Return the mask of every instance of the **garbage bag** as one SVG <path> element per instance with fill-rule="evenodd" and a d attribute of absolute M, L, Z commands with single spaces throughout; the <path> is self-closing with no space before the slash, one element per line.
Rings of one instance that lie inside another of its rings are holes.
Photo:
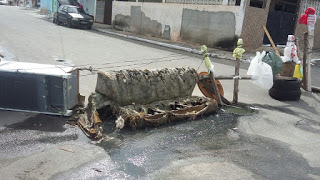
<path fill-rule="evenodd" d="M 257 51 L 256 54 L 256 56 L 252 59 L 249 67 L 247 73 L 247 75 L 253 75 L 255 70 L 256 70 L 257 66 L 259 61 L 261 61 L 261 58 L 265 56 L 265 51 L 264 51 L 261 53 Z"/>
<path fill-rule="evenodd" d="M 295 65 L 295 68 L 293 77 L 295 77 L 299 79 L 302 79 L 303 77 L 303 69 L 301 65 L 300 64 L 296 64 L 298 65 Z"/>
<path fill-rule="evenodd" d="M 253 83 L 257 85 L 262 88 L 267 89 L 269 90 L 273 85 L 273 75 L 271 66 L 266 63 L 259 61 L 256 67 L 257 67 L 252 76 Z"/>
<path fill-rule="evenodd" d="M 283 62 L 280 56 L 278 55 L 272 50 L 272 51 L 267 52 L 265 56 L 262 59 L 262 61 L 266 63 L 271 66 L 273 75 L 276 75 L 282 72 L 283 70 Z"/>
<path fill-rule="evenodd" d="M 282 58 L 283 63 L 290 61 L 292 61 L 298 64 L 302 63 L 300 62 L 302 61 L 299 61 L 297 53 L 297 49 L 296 45 L 292 44 L 294 45 L 287 45 L 284 50 L 284 56 Z"/>
<path fill-rule="evenodd" d="M 307 21 L 308 17 L 306 14 L 304 14 L 300 16 L 299 21 L 298 19 L 299 24 L 303 24 L 307 25 Z"/>
<path fill-rule="evenodd" d="M 252 60 L 248 69 L 247 74 L 248 75 L 252 75 L 252 79 L 253 83 L 257 85 L 262 88 L 266 89 L 270 89 L 273 85 L 273 75 L 272 71 L 271 66 L 266 63 L 265 64 L 262 60 L 263 57 L 265 57 L 266 53 L 264 50 L 260 55 L 260 52 L 256 52 L 256 55 Z"/>

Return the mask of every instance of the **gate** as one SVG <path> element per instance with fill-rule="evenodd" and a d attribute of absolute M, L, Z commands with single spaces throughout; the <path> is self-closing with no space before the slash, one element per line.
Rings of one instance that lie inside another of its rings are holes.
<path fill-rule="evenodd" d="M 276 0 L 271 2 L 266 26 L 273 40 L 276 45 L 281 45 L 286 44 L 287 40 L 287 36 L 294 33 L 294 29 L 296 21 L 297 13 L 298 8 L 296 0 L 286 0 L 282 1 L 280 0 Z M 265 34 L 263 44 L 270 44 L 270 43 L 266 35 Z"/>

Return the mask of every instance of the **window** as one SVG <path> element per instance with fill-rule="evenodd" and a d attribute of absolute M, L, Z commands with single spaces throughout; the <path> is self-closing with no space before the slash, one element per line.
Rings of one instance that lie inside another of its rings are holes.
<path fill-rule="evenodd" d="M 67 11 L 67 7 L 65 5 L 62 10 L 65 11 Z"/>
<path fill-rule="evenodd" d="M 60 6 L 58 10 L 61 11 L 62 11 L 62 10 L 64 6 Z"/>
<path fill-rule="evenodd" d="M 253 7 L 261 8 L 265 8 L 266 2 L 266 0 L 250 0 L 250 6 Z"/>
<path fill-rule="evenodd" d="M 241 2 L 241 0 L 236 0 L 235 5 L 236 6 L 240 6 Z"/>

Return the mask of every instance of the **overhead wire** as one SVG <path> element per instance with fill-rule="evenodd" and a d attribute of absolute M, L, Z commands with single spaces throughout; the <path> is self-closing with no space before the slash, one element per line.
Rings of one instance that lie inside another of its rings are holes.
<path fill-rule="evenodd" d="M 92 68 L 92 66 L 96 66 L 107 65 L 122 64 L 115 66 L 101 66 L 106 68 L 111 67 L 115 67 L 124 66 L 122 65 L 123 63 L 136 62 L 140 62 L 138 63 L 131 64 L 127 64 L 126 66 L 139 65 L 150 64 L 158 62 L 163 62 L 158 60 L 174 57 L 176 56 L 168 56 L 166 57 L 154 58 L 150 59 L 138 60 L 133 60 L 118 62 L 114 62 L 98 64 L 86 64 L 86 66 L 88 66 Z M 15 69 L 10 69 L 13 70 L 30 70 L 45 69 L 49 69 L 56 68 L 56 67 L 61 69 L 63 65 L 62 66 L 56 65 L 51 66 L 53 67 L 37 67 L 33 68 Z M 85 65 L 83 65 L 76 65 L 72 66 L 64 66 L 67 67 L 82 69 L 85 69 L 86 67 L 82 68 L 80 67 Z M 179 57 L 181 58 L 177 58 L 165 60 L 163 61 L 170 61 L 174 60 L 185 59 L 189 57 Z M 141 61 L 145 61 L 148 60 L 156 60 L 150 62 L 140 63 L 141 62 Z M 100 68 L 94 68 L 97 69 L 102 69 Z"/>
<path fill-rule="evenodd" d="M 99 66 L 101 67 L 91 67 L 93 66 L 86 67 L 70 66 L 71 68 L 75 68 L 75 70 L 77 69 L 81 71 L 88 71 L 91 73 L 89 74 L 79 75 L 82 76 L 88 76 L 96 74 L 94 73 L 96 72 L 103 69 L 118 68 L 124 66 L 127 68 L 144 65 L 146 66 L 151 64 L 164 62 L 177 61 L 189 58 L 188 56 L 181 57 L 180 55 L 179 57 L 176 55 L 171 55 L 169 56 L 157 58 L 153 58 L 141 60 L 132 60 L 120 62 L 105 63 L 99 64 Z M 16 69 L 10 69 L 13 70 L 19 71 L 26 70 L 30 70 L 45 69 L 58 68 L 62 70 L 63 72 L 68 73 L 62 67 L 58 65 L 55 65 L 51 67 L 45 67 L 47 68 L 42 67 L 36 68 Z M 129 62 L 136 62 L 138 63 L 134 63 L 126 64 L 125 65 L 122 63 L 127 63 Z M 147 60 L 153 60 L 155 61 L 143 62 L 141 61 L 145 61 Z M 98 65 L 98 64 L 87 64 L 90 65 Z M 102 65 L 107 65 L 105 66 L 100 66 Z M 73 75 L 71 76 L 75 76 L 77 75 Z"/>

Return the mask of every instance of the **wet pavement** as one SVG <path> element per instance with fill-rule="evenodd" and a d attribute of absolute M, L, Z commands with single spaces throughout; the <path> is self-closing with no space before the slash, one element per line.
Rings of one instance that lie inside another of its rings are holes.
<path fill-rule="evenodd" d="M 76 168 L 54 174 L 51 179 L 162 179 L 166 177 L 173 179 L 213 178 L 222 177 L 222 179 L 228 179 L 226 175 L 230 171 L 240 173 L 236 179 L 310 179 L 309 174 L 320 175 L 320 169 L 311 167 L 303 157 L 290 149 L 287 145 L 272 139 L 242 133 L 238 129 L 239 117 L 242 120 L 260 117 L 256 108 L 251 115 L 245 116 L 236 115 L 222 110 L 216 114 L 192 121 L 185 121 L 159 127 L 135 131 L 124 129 L 119 132 L 113 132 L 113 126 L 112 119 L 104 123 L 107 137 L 99 142 L 88 140 L 77 127 L 66 124 L 66 118 L 42 115 L 32 115 L 21 122 L 5 125 L 0 129 L 0 158 L 5 161 L 31 155 L 35 153 L 69 144 L 101 147 L 108 155 L 83 164 Z M 196 169 L 200 165 L 199 173 L 188 174 L 188 168 Z M 217 177 L 217 169 L 221 173 Z"/>

